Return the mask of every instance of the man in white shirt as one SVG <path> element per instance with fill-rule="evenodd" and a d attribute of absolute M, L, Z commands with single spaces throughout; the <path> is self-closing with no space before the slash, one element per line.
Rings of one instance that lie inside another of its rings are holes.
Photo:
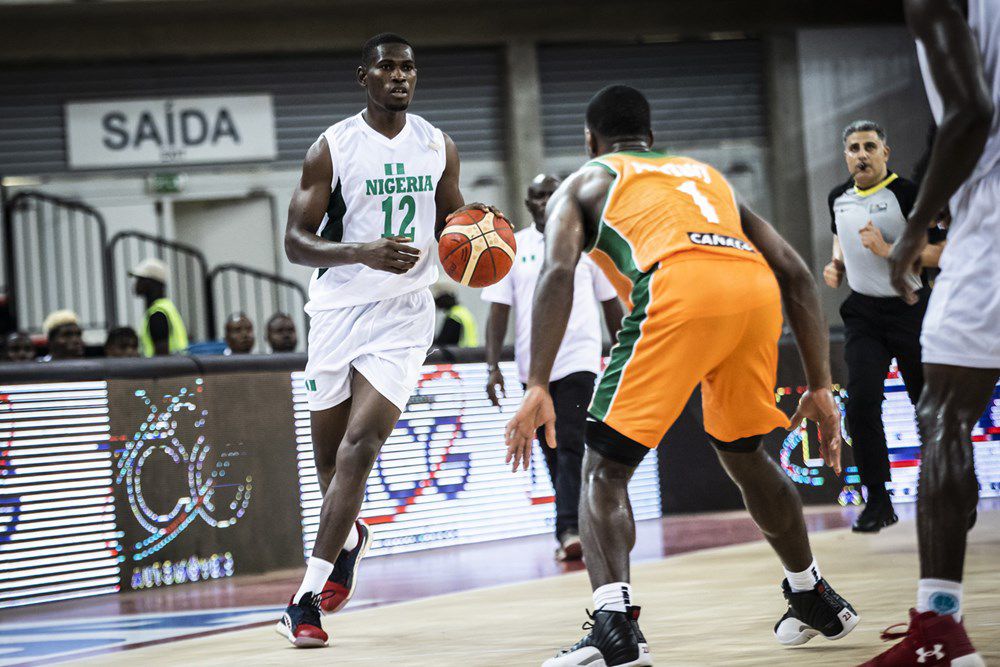
<path fill-rule="evenodd" d="M 552 370 L 549 387 L 555 403 L 558 449 L 547 448 L 542 430 L 537 433 L 556 494 L 556 538 L 559 543 L 555 556 L 560 560 L 577 560 L 583 555 L 578 528 L 578 509 L 587 411 L 601 363 L 600 303 L 611 339 L 614 340 L 623 316 L 623 309 L 611 284 L 597 266 L 585 256 L 576 267 L 573 308 L 564 338 Z M 486 391 L 493 405 L 500 406 L 497 390 L 504 391 L 504 381 L 498 365 L 511 307 L 515 308 L 515 356 L 521 383 L 528 379 L 532 300 L 544 257 L 544 232 L 546 204 L 559 185 L 557 177 L 541 174 L 529 186 L 525 202 L 535 224 L 516 233 L 517 257 L 510 272 L 503 280 L 482 290 L 482 299 L 492 303 L 487 324 L 486 355 L 490 371 Z"/>

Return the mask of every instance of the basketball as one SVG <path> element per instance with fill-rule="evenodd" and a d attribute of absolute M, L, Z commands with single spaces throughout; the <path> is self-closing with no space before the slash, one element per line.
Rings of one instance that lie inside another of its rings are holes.
<path fill-rule="evenodd" d="M 503 278 L 510 270 L 516 255 L 516 246 L 513 227 L 507 220 L 488 211 L 471 209 L 460 213 L 448 222 L 443 231 L 439 243 L 439 258 L 446 273 L 454 280 L 463 285 L 479 288 L 494 284 Z"/>

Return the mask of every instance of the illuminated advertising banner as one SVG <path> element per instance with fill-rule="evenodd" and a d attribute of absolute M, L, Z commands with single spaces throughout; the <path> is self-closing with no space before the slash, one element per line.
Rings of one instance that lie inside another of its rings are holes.
<path fill-rule="evenodd" d="M 894 502 L 910 502 L 916 499 L 920 459 L 920 443 L 913 409 L 894 360 L 885 384 L 885 400 L 882 406 L 883 420 L 889 454 L 891 480 L 888 487 Z M 857 504 L 862 501 L 860 478 L 856 466 L 846 465 L 843 477 L 839 479 L 824 465 L 816 444 L 814 426 L 807 429 L 796 428 L 786 436 L 775 454 L 784 470 L 799 487 L 805 501 L 837 502 L 842 505 Z M 973 430 L 972 437 L 980 497 L 1000 497 L 1000 385 L 997 386 L 989 406 Z M 779 407 L 788 414 L 793 413 L 804 387 L 778 388 Z M 845 419 L 846 390 L 835 384 L 835 397 L 841 409 L 846 445 L 851 443 Z M 851 447 L 844 448 L 844 461 L 853 462 Z"/>
<path fill-rule="evenodd" d="M 119 588 L 119 564 L 122 534 L 118 526 L 113 495 L 113 465 L 108 443 L 110 433 L 107 383 L 103 381 L 0 386 L 0 608 L 116 592 Z"/>
<path fill-rule="evenodd" d="M 268 372 L 111 382 L 111 447 L 119 527 L 123 530 L 122 589 L 128 590 L 148 589 L 276 569 L 296 564 L 301 536 L 295 492 L 298 482 L 292 451 L 293 429 L 287 373 Z"/>
<path fill-rule="evenodd" d="M 321 500 L 316 479 L 302 374 L 282 368 L 268 371 L 211 373 L 154 379 L 0 384 L 0 608 L 127 590 L 151 589 L 299 565 L 314 540 Z M 513 363 L 502 363 L 509 394 L 498 410 L 485 398 L 486 366 L 481 363 L 425 365 L 418 387 L 369 477 L 361 515 L 373 526 L 373 555 L 553 532 L 554 495 L 542 454 L 536 449 L 530 470 L 513 474 L 504 460 L 503 427 L 522 397 Z M 679 433 L 643 461 L 632 480 L 630 494 L 637 519 L 660 516 L 659 455 L 669 473 L 664 490 L 691 501 L 683 511 L 704 511 L 712 501 L 738 494 L 724 478 L 701 428 L 696 400 L 685 411 L 685 419 L 699 428 Z M 765 444 L 797 486 L 806 502 L 857 503 L 861 487 L 847 447 L 847 473 L 839 479 L 821 465 L 813 428 L 772 436 Z M 919 451 L 912 411 L 896 371 L 887 378 L 884 414 L 892 468 L 891 490 L 897 501 L 915 498 Z M 1000 496 L 1000 389 L 972 433 L 981 497 Z M 791 415 L 803 389 L 793 363 L 779 366 L 779 405 Z"/>
<path fill-rule="evenodd" d="M 361 516 L 373 527 L 372 555 L 387 554 L 443 546 L 554 532 L 554 493 L 542 453 L 536 445 L 529 471 L 513 474 L 505 461 L 504 426 L 519 404 L 522 391 L 513 362 L 501 363 L 508 394 L 499 410 L 485 396 L 487 369 L 485 363 L 423 366 L 420 382 L 370 474 Z M 300 372 L 292 375 L 302 499 L 304 552 L 310 553 L 317 528 L 321 497 L 315 475 L 303 376 Z M 639 466 L 630 485 L 630 495 L 636 519 L 660 517 L 660 499 L 656 455 L 653 451 Z"/>

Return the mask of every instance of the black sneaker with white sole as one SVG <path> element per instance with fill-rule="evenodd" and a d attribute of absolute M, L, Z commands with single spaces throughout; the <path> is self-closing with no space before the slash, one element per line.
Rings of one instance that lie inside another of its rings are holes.
<path fill-rule="evenodd" d="M 649 667 L 653 665 L 652 658 L 646 641 L 637 623 L 640 611 L 639 606 L 631 606 L 624 612 L 600 609 L 588 615 L 591 621 L 583 624 L 583 629 L 591 631 L 573 646 L 560 652 L 557 656 L 545 661 L 542 667 Z"/>
<path fill-rule="evenodd" d="M 782 583 L 783 594 L 788 603 L 788 609 L 774 627 L 774 633 L 779 643 L 788 646 L 800 645 L 821 634 L 830 640 L 840 639 L 850 633 L 859 622 L 860 617 L 851 605 L 833 590 L 824 579 L 820 579 L 811 591 L 793 592 L 786 578 Z"/>

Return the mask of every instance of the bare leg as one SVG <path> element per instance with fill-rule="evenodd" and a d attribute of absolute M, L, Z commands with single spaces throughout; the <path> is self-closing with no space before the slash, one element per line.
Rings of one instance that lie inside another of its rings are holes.
<path fill-rule="evenodd" d="M 803 514 L 801 500 L 791 481 L 764 450 L 758 446 L 755 450 L 734 452 L 716 450 L 719 459 L 726 471 L 740 489 L 745 504 L 751 516 L 775 551 L 785 568 L 792 572 L 801 572 L 808 568 L 813 560 Z"/>
<path fill-rule="evenodd" d="M 594 589 L 609 583 L 629 581 L 629 554 L 635 543 L 635 524 L 629 499 L 627 486 L 635 467 L 613 461 L 587 447 L 583 460 L 583 469 L 579 516 L 581 538 L 591 584 Z"/>
<path fill-rule="evenodd" d="M 341 442 L 346 432 L 349 415 L 351 410 L 352 400 L 349 398 L 339 404 L 326 410 L 310 412 L 310 419 L 315 463 L 321 494 L 325 495 L 335 472 L 337 453 Z"/>
<path fill-rule="evenodd" d="M 937 364 L 924 364 L 925 385 L 919 402 L 917 414 L 922 441 L 922 465 L 918 487 L 918 537 L 921 565 L 921 578 L 928 578 L 962 581 L 968 520 L 978 501 L 978 486 L 975 474 L 971 430 L 989 404 L 1000 370 L 967 368 Z"/>
<path fill-rule="evenodd" d="M 400 410 L 372 386 L 363 375 L 355 371 L 352 376 L 352 403 L 344 437 L 336 453 L 335 472 L 324 497 L 313 555 L 330 562 L 334 562 L 347 538 L 362 505 L 367 478 L 384 442 L 388 438 L 400 416 Z"/>

